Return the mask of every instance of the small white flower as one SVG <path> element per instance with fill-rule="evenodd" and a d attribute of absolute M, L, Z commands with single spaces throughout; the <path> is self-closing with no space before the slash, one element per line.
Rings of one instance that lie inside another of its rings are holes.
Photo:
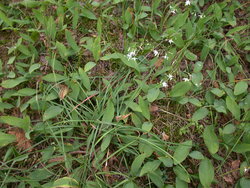
<path fill-rule="evenodd" d="M 166 55 L 162 57 L 165 59 L 168 60 L 170 58 Z"/>
<path fill-rule="evenodd" d="M 173 10 L 169 11 L 174 14 L 176 14 L 176 10 L 175 9 Z"/>
<path fill-rule="evenodd" d="M 174 40 L 170 39 L 167 41 L 171 44 L 174 42 L 172 41 Z"/>
<path fill-rule="evenodd" d="M 183 78 L 183 82 L 184 81 L 186 82 L 190 80 L 187 78 Z"/>
<path fill-rule="evenodd" d="M 191 4 L 190 0 L 186 0 L 185 5 L 185 6 L 189 6 Z"/>
<path fill-rule="evenodd" d="M 164 87 L 168 87 L 168 84 L 164 81 L 163 83 L 162 81 L 162 86 Z"/>
<path fill-rule="evenodd" d="M 138 59 L 134 57 L 130 58 L 135 61 Z"/>
<path fill-rule="evenodd" d="M 129 53 L 128 52 L 127 56 L 129 60 L 133 58 L 134 55 L 135 57 L 136 53 L 137 52 L 133 51 Z"/>
<path fill-rule="evenodd" d="M 154 55 L 154 56 L 158 56 L 159 54 L 160 53 L 156 50 L 153 51 Z"/>
<path fill-rule="evenodd" d="M 249 168 L 248 170 L 248 167 L 244 167 L 244 173 L 248 172 Z"/>
<path fill-rule="evenodd" d="M 206 16 L 202 14 L 199 15 L 200 18 L 204 18 Z"/>
<path fill-rule="evenodd" d="M 166 76 L 170 79 L 168 80 L 172 80 L 173 79 L 173 75 L 169 74 Z"/>

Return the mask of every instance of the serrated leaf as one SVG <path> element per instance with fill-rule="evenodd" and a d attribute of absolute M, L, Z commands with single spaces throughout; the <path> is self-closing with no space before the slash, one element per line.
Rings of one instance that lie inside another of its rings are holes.
<path fill-rule="evenodd" d="M 192 117 L 193 122 L 194 121 L 198 121 L 204 118 L 208 115 L 209 112 L 207 108 L 203 107 L 201 108 L 196 111 L 195 112 Z"/>
<path fill-rule="evenodd" d="M 14 135 L 6 134 L 2 132 L 0 132 L 0 147 L 3 147 L 11 143 L 16 141 L 16 137 Z"/>
<path fill-rule="evenodd" d="M 237 83 L 234 88 L 234 95 L 239 95 L 246 92 L 248 87 L 248 83 L 244 81 L 241 81 Z"/>
<path fill-rule="evenodd" d="M 50 107 L 44 112 L 43 117 L 43 121 L 46 121 L 53 118 L 62 113 L 63 110 L 64 109 L 58 106 L 52 106 Z"/>
<path fill-rule="evenodd" d="M 111 100 L 110 99 L 107 103 L 107 106 L 105 110 L 104 109 L 104 114 L 102 120 L 104 122 L 111 123 L 114 117 L 115 109 L 113 104 Z"/>
<path fill-rule="evenodd" d="M 189 82 L 179 82 L 179 84 L 178 82 L 170 92 L 170 97 L 180 97 L 186 94 L 191 88 L 192 84 Z"/>
<path fill-rule="evenodd" d="M 240 120 L 241 112 L 240 113 L 240 108 L 236 102 L 229 96 L 227 96 L 226 101 L 226 105 L 228 109 L 233 115 L 237 120 Z"/>
<path fill-rule="evenodd" d="M 199 166 L 199 176 L 201 184 L 206 188 L 209 188 L 214 178 L 214 168 L 211 161 L 208 159 L 206 158 L 202 160 Z"/>
<path fill-rule="evenodd" d="M 49 73 L 51 74 L 48 74 L 44 76 L 43 77 L 42 79 L 48 82 L 57 82 L 67 79 L 67 77 L 65 76 L 54 73 Z"/>
<path fill-rule="evenodd" d="M 217 152 L 219 149 L 219 141 L 214 131 L 214 127 L 211 125 L 212 126 L 207 126 L 204 131 L 203 133 L 203 137 L 205 144 L 207 147 L 210 153 L 213 154 L 217 153 Z"/>
<path fill-rule="evenodd" d="M 179 164 L 185 160 L 189 153 L 191 148 L 192 148 L 192 141 L 190 140 L 191 141 L 187 141 L 180 144 L 176 149 L 174 153 L 173 158 L 175 159 L 174 162 L 175 165 Z"/>

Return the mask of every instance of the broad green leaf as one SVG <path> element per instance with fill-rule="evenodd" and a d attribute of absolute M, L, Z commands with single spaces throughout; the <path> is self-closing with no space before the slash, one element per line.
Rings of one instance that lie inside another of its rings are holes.
<path fill-rule="evenodd" d="M 142 168 L 140 172 L 140 175 L 138 176 L 142 176 L 150 172 L 153 172 L 160 166 L 161 162 L 162 161 L 157 160 L 153 160 L 155 161 L 145 163 L 145 164 Z"/>
<path fill-rule="evenodd" d="M 56 24 L 52 16 L 50 16 L 46 25 L 46 34 L 53 40 L 55 40 L 57 30 L 56 28 Z"/>
<path fill-rule="evenodd" d="M 27 47 L 24 45 L 20 44 L 18 47 L 18 50 L 25 55 L 29 57 L 32 55 L 32 54 L 28 48 L 29 47 Z"/>
<path fill-rule="evenodd" d="M 191 157 L 195 159 L 200 160 L 204 159 L 204 157 L 202 153 L 198 151 L 193 151 L 188 155 Z"/>
<path fill-rule="evenodd" d="M 45 121 L 53 118 L 62 113 L 63 110 L 64 109 L 58 106 L 52 106 L 50 107 L 44 112 L 43 117 L 43 121 Z"/>
<path fill-rule="evenodd" d="M 214 131 L 214 127 L 211 125 L 212 126 L 207 126 L 204 131 L 203 133 L 203 137 L 205 144 L 207 147 L 210 153 L 213 154 L 217 153 L 217 152 L 219 149 L 219 141 Z"/>
<path fill-rule="evenodd" d="M 198 121 L 205 118 L 208 114 L 209 112 L 207 108 L 203 107 L 201 108 L 196 111 L 195 112 L 192 117 L 193 122 L 194 121 Z"/>
<path fill-rule="evenodd" d="M 69 177 L 63 177 L 65 178 L 61 178 L 55 181 L 52 188 L 57 188 L 61 187 L 66 188 L 78 188 L 80 187 L 78 182 L 74 179 Z"/>
<path fill-rule="evenodd" d="M 104 122 L 111 123 L 114 117 L 115 109 L 111 99 L 109 100 L 108 100 L 106 109 L 104 110 L 104 114 L 102 120 Z"/>
<path fill-rule="evenodd" d="M 150 172 L 149 171 L 148 176 L 153 183 L 158 187 L 163 187 L 164 186 L 164 182 L 163 178 L 161 174 L 155 171 L 156 172 Z"/>
<path fill-rule="evenodd" d="M 40 64 L 38 63 L 31 65 L 29 69 L 29 73 L 31 73 L 40 68 Z"/>
<path fill-rule="evenodd" d="M 89 91 L 91 90 L 91 87 L 90 80 L 86 72 L 81 68 L 79 68 L 79 74 L 81 78 L 83 84 L 85 88 Z"/>
<path fill-rule="evenodd" d="M 171 158 L 167 157 L 158 157 L 159 160 L 163 163 L 165 167 L 173 167 L 173 160 Z"/>
<path fill-rule="evenodd" d="M 192 148 L 192 142 L 191 140 L 189 141 L 184 142 L 179 145 L 178 146 L 175 151 L 173 157 L 175 159 L 174 162 L 175 165 L 179 164 L 185 160 L 189 153 L 191 148 Z"/>
<path fill-rule="evenodd" d="M 12 88 L 22 83 L 23 82 L 27 81 L 27 79 L 23 77 L 18 77 L 20 78 L 6 80 L 1 83 L 1 86 L 5 88 Z"/>
<path fill-rule="evenodd" d="M 240 188 L 249 188 L 250 186 L 250 179 L 246 177 L 242 177 L 239 182 L 240 182 Z M 249 167 L 248 168 L 249 170 Z"/>
<path fill-rule="evenodd" d="M 250 144 L 248 143 L 238 143 L 233 149 L 234 152 L 238 153 L 242 153 L 249 152 L 250 150 Z"/>
<path fill-rule="evenodd" d="M 4 122 L 3 123 L 11 125 L 17 127 L 24 129 L 26 131 L 28 131 L 30 127 L 31 124 L 29 116 L 26 116 L 26 117 L 22 119 L 23 118 L 19 118 L 14 116 L 0 116 L 0 121 Z"/>
<path fill-rule="evenodd" d="M 67 79 L 67 77 L 59 74 L 53 73 L 49 73 L 51 74 L 48 74 L 44 76 L 43 77 L 42 79 L 48 82 L 57 82 Z"/>
<path fill-rule="evenodd" d="M 140 106 L 134 102 L 130 101 L 126 101 L 125 103 L 131 110 L 139 112 L 142 112 L 142 110 Z"/>
<path fill-rule="evenodd" d="M 241 81 L 237 83 L 234 88 L 234 95 L 239 95 L 246 92 L 248 87 L 248 83 L 244 81 Z"/>
<path fill-rule="evenodd" d="M 132 163 L 131 167 L 131 171 L 129 172 L 133 175 L 136 175 L 139 171 L 140 167 L 141 169 L 142 163 L 143 163 L 145 158 L 146 158 L 146 156 L 143 152 L 143 154 L 138 155 L 134 160 Z"/>
<path fill-rule="evenodd" d="M 249 27 L 249 25 L 241 25 L 243 26 L 239 26 L 229 30 L 227 34 L 225 35 L 228 36 L 229 36 L 233 34 L 242 30 L 248 29 Z"/>
<path fill-rule="evenodd" d="M 150 132 L 151 128 L 152 130 L 153 124 L 150 122 L 144 122 L 142 125 L 142 130 L 147 131 L 145 132 Z"/>
<path fill-rule="evenodd" d="M 123 63 L 129 67 L 133 68 L 134 69 L 139 72 L 140 72 L 140 71 L 137 61 L 130 59 L 129 59 L 125 56 L 122 54 L 120 55 L 119 56 Z"/>
<path fill-rule="evenodd" d="M 148 101 L 151 102 L 155 101 L 158 97 L 160 93 L 160 92 L 159 88 L 153 88 L 149 90 L 147 96 Z"/>
<path fill-rule="evenodd" d="M 219 97 L 221 97 L 226 93 L 222 90 L 217 88 L 213 88 L 212 90 L 211 88 L 211 92 L 215 95 Z"/>
<path fill-rule="evenodd" d="M 96 39 L 95 39 L 91 50 L 93 54 L 94 58 L 96 62 L 100 59 L 101 51 L 101 46 L 100 41 L 101 43 L 101 37 L 99 36 L 97 36 Z"/>
<path fill-rule="evenodd" d="M 110 144 L 110 143 L 112 139 L 112 135 L 110 134 L 109 134 L 105 136 L 102 142 L 101 146 L 101 150 L 102 152 L 106 150 Z"/>
<path fill-rule="evenodd" d="M 84 67 L 84 71 L 87 72 L 91 70 L 92 68 L 96 66 L 96 63 L 92 62 L 88 62 Z"/>
<path fill-rule="evenodd" d="M 178 14 L 176 19 L 175 22 L 174 26 L 176 29 L 176 30 L 181 27 L 185 24 L 189 14 L 189 11 L 186 11 L 182 14 Z"/>
<path fill-rule="evenodd" d="M 179 84 L 178 82 L 170 92 L 170 97 L 180 97 L 184 95 L 190 90 L 192 85 L 191 82 L 179 82 Z"/>
<path fill-rule="evenodd" d="M 188 186 L 187 182 L 186 182 L 182 180 L 177 177 L 176 178 L 176 186 L 174 187 L 179 188 L 188 188 Z"/>
<path fill-rule="evenodd" d="M 82 14 L 81 15 L 85 17 L 90 19 L 95 20 L 97 19 L 94 13 L 93 13 L 89 10 L 85 8 L 80 9 L 82 10 Z"/>
<path fill-rule="evenodd" d="M 185 53 L 185 57 L 188 59 L 192 61 L 196 61 L 197 60 L 197 56 L 190 51 L 188 50 L 186 50 Z"/>
<path fill-rule="evenodd" d="M 203 62 L 199 61 L 195 63 L 193 72 L 196 73 L 200 72 L 202 70 L 203 66 Z"/>
<path fill-rule="evenodd" d="M 3 13 L 0 9 L 0 19 L 4 21 L 2 22 L 5 22 L 7 25 L 12 27 L 13 22 L 12 21 L 12 20 L 8 18 L 5 14 L 6 13 Z"/>
<path fill-rule="evenodd" d="M 201 184 L 206 188 L 210 188 L 210 186 L 214 178 L 214 168 L 211 161 L 208 159 L 206 158 L 202 160 L 199 166 L 199 176 Z"/>
<path fill-rule="evenodd" d="M 13 142 L 15 142 L 16 138 L 14 135 L 6 134 L 2 132 L 0 132 L 0 147 L 3 147 Z"/>
<path fill-rule="evenodd" d="M 69 55 L 69 51 L 67 49 L 64 45 L 64 44 L 57 41 L 56 43 L 56 47 L 60 55 L 63 59 L 67 59 L 68 55 Z"/>
<path fill-rule="evenodd" d="M 229 96 L 227 96 L 226 101 L 226 105 L 228 109 L 233 115 L 237 120 L 241 120 L 240 119 L 241 114 L 239 105 Z"/>
<path fill-rule="evenodd" d="M 232 134 L 236 129 L 236 128 L 233 124 L 229 124 L 224 127 L 222 132 L 224 133 L 222 134 Z"/>
<path fill-rule="evenodd" d="M 190 183 L 190 177 L 188 173 L 181 167 L 179 166 L 175 166 L 173 169 L 174 172 L 179 179 L 184 181 L 188 183 Z"/>
<path fill-rule="evenodd" d="M 70 31 L 66 29 L 65 31 L 65 35 L 68 43 L 72 49 L 76 52 L 78 52 L 80 49 L 77 44 L 72 35 Z"/>
<path fill-rule="evenodd" d="M 149 109 L 148 102 L 144 101 L 142 97 L 140 95 L 139 97 L 139 105 L 142 111 L 142 115 L 148 120 L 150 120 L 150 114 Z"/>
<path fill-rule="evenodd" d="M 214 12 L 216 17 L 219 22 L 222 17 L 222 11 L 220 7 L 216 2 L 214 5 Z"/>
<path fill-rule="evenodd" d="M 18 89 L 17 93 L 16 93 L 12 96 L 31 96 L 35 94 L 36 94 L 36 90 L 34 89 L 28 88 L 24 88 L 19 90 Z"/>

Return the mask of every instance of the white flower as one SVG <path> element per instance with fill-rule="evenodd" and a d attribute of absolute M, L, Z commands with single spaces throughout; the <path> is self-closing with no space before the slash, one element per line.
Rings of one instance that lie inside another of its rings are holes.
<path fill-rule="evenodd" d="M 137 58 L 133 57 L 131 59 L 135 61 L 136 61 Z"/>
<path fill-rule="evenodd" d="M 168 80 L 172 80 L 173 79 L 173 75 L 169 74 L 166 76 L 170 79 Z"/>
<path fill-rule="evenodd" d="M 129 60 L 133 58 L 136 54 L 136 53 L 137 52 L 133 51 L 129 53 L 128 52 L 127 56 Z"/>
<path fill-rule="evenodd" d="M 204 18 L 206 16 L 202 14 L 199 15 L 200 18 Z"/>
<path fill-rule="evenodd" d="M 160 53 L 156 50 L 153 51 L 154 55 L 154 56 L 158 56 L 159 54 Z"/>
<path fill-rule="evenodd" d="M 172 41 L 174 40 L 170 39 L 167 41 L 171 44 L 174 42 Z"/>
<path fill-rule="evenodd" d="M 183 82 L 184 81 L 186 82 L 190 80 L 187 78 L 183 78 Z"/>
<path fill-rule="evenodd" d="M 171 10 L 171 13 L 176 14 L 176 10 Z"/>
<path fill-rule="evenodd" d="M 191 4 L 190 0 L 186 0 L 185 5 L 186 6 L 190 5 Z"/>
<path fill-rule="evenodd" d="M 166 55 L 162 57 L 165 59 L 168 60 L 170 58 Z"/>
<path fill-rule="evenodd" d="M 248 172 L 249 168 L 248 170 L 248 167 L 244 167 L 244 173 Z"/>
<path fill-rule="evenodd" d="M 163 83 L 162 81 L 162 86 L 164 87 L 168 87 L 168 84 L 164 81 Z"/>

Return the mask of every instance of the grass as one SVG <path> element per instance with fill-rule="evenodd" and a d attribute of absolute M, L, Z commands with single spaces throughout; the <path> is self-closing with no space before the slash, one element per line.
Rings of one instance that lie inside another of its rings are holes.
<path fill-rule="evenodd" d="M 0 181 L 0 187 L 40 187 L 44 188 L 59 187 L 85 187 L 89 188 L 106 187 L 158 187 L 163 188 L 178 187 L 230 187 L 245 188 L 249 187 L 250 118 L 249 69 L 250 56 L 249 19 L 249 3 L 241 0 L 221 1 L 202 0 L 180 1 L 154 0 L 153 1 L 99 0 L 78 1 L 74 0 L 42 1 L 24 0 L 16 1 L 0 1 L 0 130 Z"/>

